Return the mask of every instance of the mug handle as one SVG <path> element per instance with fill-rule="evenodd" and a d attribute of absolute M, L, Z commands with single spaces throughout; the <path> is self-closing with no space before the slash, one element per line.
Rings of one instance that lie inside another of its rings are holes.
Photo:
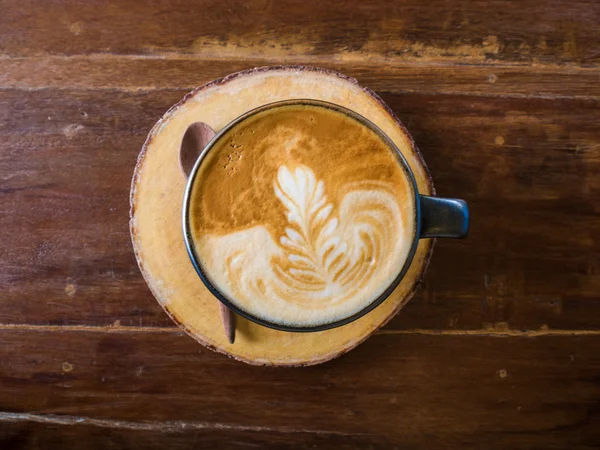
<path fill-rule="evenodd" d="M 419 238 L 437 238 L 437 237 L 462 239 L 467 236 L 469 229 L 469 212 L 467 204 L 464 200 L 449 198 L 444 198 L 420 195 L 420 234 Z"/>

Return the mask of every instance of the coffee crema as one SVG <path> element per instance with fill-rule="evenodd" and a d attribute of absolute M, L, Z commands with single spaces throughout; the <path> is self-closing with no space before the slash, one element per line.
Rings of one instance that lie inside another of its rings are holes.
<path fill-rule="evenodd" d="M 266 321 L 293 327 L 311 327 L 343 320 L 362 310 L 378 298 L 393 282 L 400 272 L 410 252 L 415 232 L 415 198 L 411 182 L 393 150 L 372 130 L 357 120 L 337 110 L 309 104 L 293 104 L 269 108 L 248 117 L 227 131 L 208 152 L 200 165 L 190 194 L 189 219 L 192 242 L 204 273 L 213 286 L 241 310 Z"/>

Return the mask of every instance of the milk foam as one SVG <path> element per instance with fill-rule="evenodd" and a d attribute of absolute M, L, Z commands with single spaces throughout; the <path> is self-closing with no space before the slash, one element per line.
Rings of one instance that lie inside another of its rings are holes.
<path fill-rule="evenodd" d="M 207 154 L 200 167 L 190 197 L 190 225 L 193 242 L 203 270 L 212 284 L 240 309 L 265 320 L 290 326 L 309 327 L 338 321 L 359 312 L 380 296 L 394 280 L 403 267 L 413 242 L 415 205 L 412 185 L 393 151 L 375 132 L 356 120 L 334 110 L 311 105 L 292 105 L 271 109 L 252 115 L 222 135 Z"/>
<path fill-rule="evenodd" d="M 273 193 L 280 201 L 285 211 L 288 225 L 283 236 L 273 236 L 265 226 L 260 225 L 223 235 L 206 233 L 197 244 L 203 267 L 211 282 L 240 308 L 262 319 L 291 326 L 312 326 L 340 320 L 358 312 L 384 292 L 401 270 L 411 248 L 413 230 L 406 230 L 397 199 L 388 185 L 378 181 L 350 184 L 338 208 L 326 198 L 324 181 L 317 179 L 312 169 L 303 165 L 292 167 L 282 164 L 273 183 Z"/>

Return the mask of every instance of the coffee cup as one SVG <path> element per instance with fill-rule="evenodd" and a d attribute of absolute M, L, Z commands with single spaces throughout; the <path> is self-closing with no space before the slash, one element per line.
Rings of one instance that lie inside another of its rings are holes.
<path fill-rule="evenodd" d="M 420 195 L 412 170 L 395 143 L 372 122 L 350 109 L 323 101 L 301 99 L 271 103 L 252 110 L 235 119 L 214 136 L 199 156 L 189 176 L 183 202 L 183 235 L 189 256 L 201 280 L 216 298 L 239 315 L 266 327 L 293 332 L 317 332 L 348 324 L 376 308 L 395 290 L 410 267 L 420 238 L 465 238 L 468 232 L 469 216 L 467 205 L 463 200 Z"/>

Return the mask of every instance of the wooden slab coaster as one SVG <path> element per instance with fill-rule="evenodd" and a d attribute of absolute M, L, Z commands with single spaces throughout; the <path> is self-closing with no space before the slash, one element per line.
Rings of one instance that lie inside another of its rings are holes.
<path fill-rule="evenodd" d="M 286 366 L 303 366 L 321 363 L 341 355 L 357 346 L 391 319 L 412 296 L 427 265 L 432 245 L 432 240 L 421 240 L 410 270 L 394 293 L 380 306 L 352 324 L 319 333 L 291 333 L 272 330 L 238 317 L 235 344 L 229 344 L 224 334 L 217 302 L 198 277 L 187 255 L 182 235 L 181 211 L 185 180 L 179 167 L 178 152 L 182 137 L 189 124 L 198 121 L 205 122 L 217 132 L 236 117 L 258 106 L 277 101 L 296 98 L 308 98 L 333 102 L 358 112 L 379 126 L 396 144 L 408 161 L 415 175 L 421 194 L 433 194 L 433 187 L 427 170 L 416 147 L 400 122 L 378 96 L 368 89 L 362 87 L 353 79 L 332 71 L 301 66 L 259 68 L 237 73 L 199 87 L 170 109 L 152 129 L 140 153 L 132 181 L 130 230 L 137 261 L 147 283 L 157 300 L 173 320 L 197 341 L 209 348 L 250 364 Z"/>

